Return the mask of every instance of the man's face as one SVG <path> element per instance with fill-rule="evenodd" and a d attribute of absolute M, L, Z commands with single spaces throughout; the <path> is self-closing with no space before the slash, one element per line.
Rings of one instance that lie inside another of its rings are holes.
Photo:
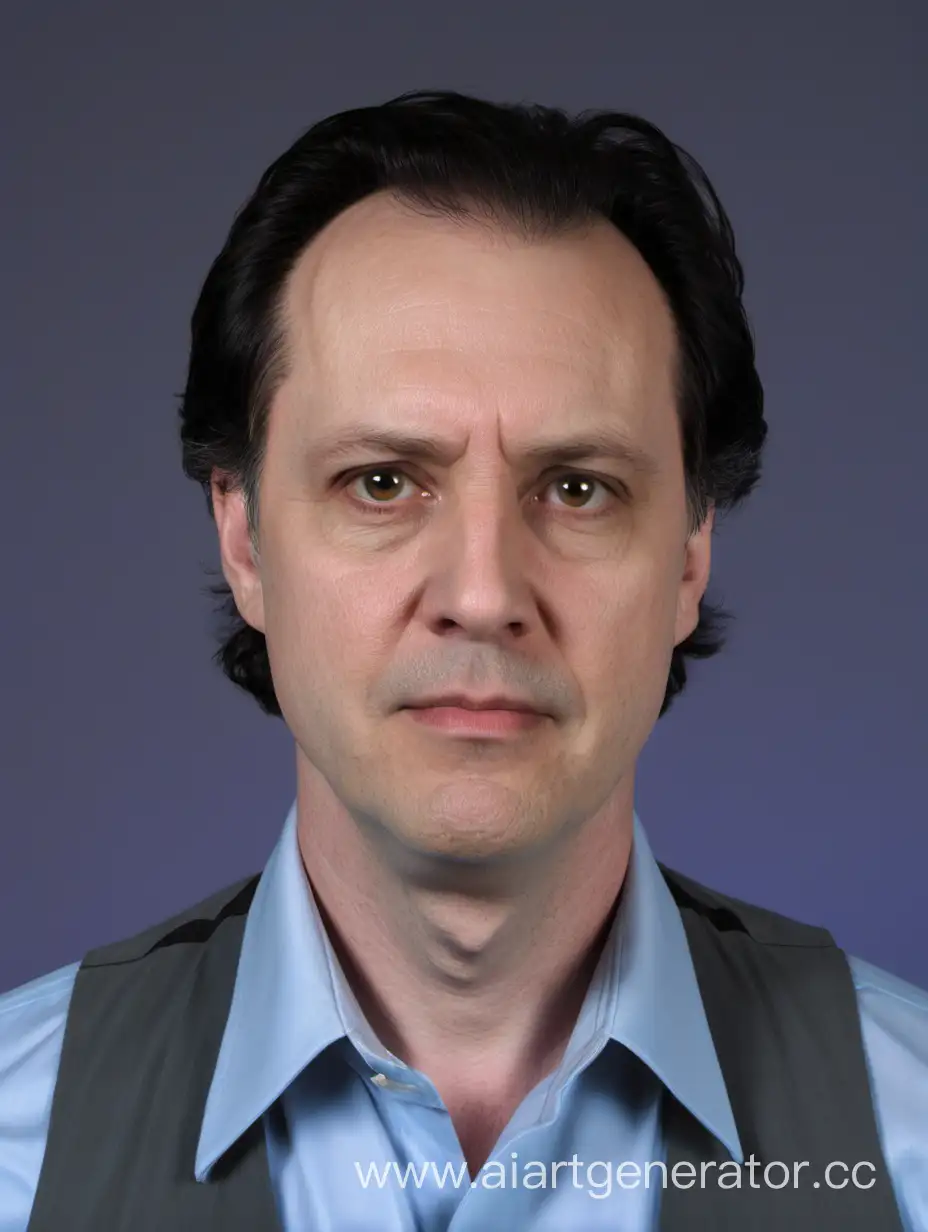
<path fill-rule="evenodd" d="M 671 314 L 656 280 L 636 250 L 607 221 L 558 239 L 527 243 L 493 227 L 421 217 L 385 193 L 366 198 L 337 217 L 308 247 L 294 269 L 284 300 L 289 367 L 271 406 L 259 505 L 260 559 L 256 568 L 249 557 L 241 498 L 236 493 L 216 507 L 224 568 L 243 618 L 266 634 L 276 695 L 298 747 L 298 778 L 318 810 L 420 852 L 479 858 L 541 849 L 613 803 L 627 814 L 636 757 L 659 716 L 674 646 L 694 629 L 708 576 L 711 517 L 689 541 L 675 385 L 676 345 Z M 448 692 L 520 695 L 549 715 L 492 737 L 425 723 L 406 704 Z M 623 437 L 631 457 L 596 448 L 585 457 L 532 456 L 532 448 L 598 433 Z M 334 441 L 367 430 L 431 437 L 440 457 L 360 442 L 330 453 Z"/>

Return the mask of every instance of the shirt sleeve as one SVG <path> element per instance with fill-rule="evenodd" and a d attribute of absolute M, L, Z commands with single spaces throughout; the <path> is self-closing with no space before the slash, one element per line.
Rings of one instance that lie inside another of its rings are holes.
<path fill-rule="evenodd" d="M 862 959 L 849 958 L 855 984 L 874 1103 L 885 1158 L 888 1165 L 906 1232 L 928 1232 L 928 993 Z"/>
<path fill-rule="evenodd" d="M 0 996 L 0 1232 L 25 1232 L 28 1225 L 44 1154 L 52 1101 L 70 999 L 79 963 L 70 964 Z"/>

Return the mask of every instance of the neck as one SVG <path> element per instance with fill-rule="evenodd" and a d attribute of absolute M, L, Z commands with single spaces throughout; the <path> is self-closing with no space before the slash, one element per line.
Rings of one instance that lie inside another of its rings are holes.
<path fill-rule="evenodd" d="M 490 1145 L 524 1095 L 560 1062 L 608 930 L 628 865 L 632 840 L 633 786 L 623 782 L 602 809 L 545 854 L 508 861 L 505 869 L 446 863 L 412 873 L 408 862 L 386 858 L 315 774 L 300 778 L 297 803 L 300 850 L 328 935 L 363 1012 L 384 1046 L 432 1080 L 449 1109 L 481 1106 L 480 1123 L 487 1128 L 491 1102 L 503 1124 L 487 1130 Z"/>

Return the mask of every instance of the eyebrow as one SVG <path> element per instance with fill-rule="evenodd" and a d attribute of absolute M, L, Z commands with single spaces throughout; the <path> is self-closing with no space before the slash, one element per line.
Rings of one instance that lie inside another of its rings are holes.
<path fill-rule="evenodd" d="M 615 427 L 601 427 L 564 437 L 550 437 L 538 439 L 519 452 L 525 460 L 537 463 L 569 462 L 600 457 L 609 457 L 622 461 L 642 475 L 653 475 L 661 468 L 653 455 L 635 443 L 621 430 Z M 323 438 L 310 447 L 315 458 L 328 463 L 361 448 L 380 449 L 446 466 L 451 461 L 452 447 L 437 438 L 375 425 L 360 424 Z"/>

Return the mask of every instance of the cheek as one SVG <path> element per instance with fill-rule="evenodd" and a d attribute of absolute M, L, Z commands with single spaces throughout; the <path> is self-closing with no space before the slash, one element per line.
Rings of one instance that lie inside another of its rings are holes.
<path fill-rule="evenodd" d="M 622 682 L 640 684 L 654 678 L 663 687 L 672 652 L 677 600 L 677 588 L 669 571 L 650 562 L 635 564 L 626 561 L 626 566 L 593 590 L 584 592 L 576 621 L 571 622 L 584 679 L 603 693 L 626 692 Z"/>
<path fill-rule="evenodd" d="M 375 570 L 353 568 L 328 560 L 323 552 L 288 552 L 267 560 L 264 568 L 265 616 L 269 657 L 276 682 L 283 681 L 281 691 L 286 693 L 291 682 L 302 693 L 308 685 L 352 690 L 355 684 L 364 689 L 370 685 L 372 659 L 376 662 L 382 639 L 384 652 L 395 604 L 396 581 L 382 565 Z"/>

